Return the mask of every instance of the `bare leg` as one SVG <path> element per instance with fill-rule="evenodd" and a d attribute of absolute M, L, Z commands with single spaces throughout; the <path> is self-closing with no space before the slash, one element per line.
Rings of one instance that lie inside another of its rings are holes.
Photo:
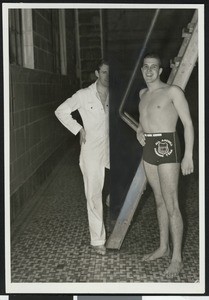
<path fill-rule="evenodd" d="M 183 266 L 181 252 L 182 245 L 183 225 L 182 217 L 179 209 L 178 200 L 178 182 L 180 165 L 175 163 L 171 164 L 164 164 L 159 166 L 158 168 L 161 187 L 162 192 L 165 202 L 169 218 L 170 226 L 170 230 L 172 239 L 173 247 L 173 253 L 170 266 L 168 268 L 164 273 L 169 277 L 173 277 L 177 275 L 181 270 Z"/>
<path fill-rule="evenodd" d="M 149 253 L 143 256 L 142 260 L 144 261 L 153 260 L 161 257 L 170 254 L 169 241 L 169 222 L 168 215 L 165 203 L 162 195 L 159 178 L 157 166 L 144 162 L 145 171 L 147 176 L 148 181 L 152 188 L 155 196 L 155 198 L 157 209 L 157 214 L 159 226 L 160 236 L 160 245 L 158 249 L 151 253 Z"/>

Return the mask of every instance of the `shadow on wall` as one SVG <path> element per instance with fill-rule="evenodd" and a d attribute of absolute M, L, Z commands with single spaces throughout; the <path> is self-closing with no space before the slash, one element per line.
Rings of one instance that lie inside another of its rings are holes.
<path fill-rule="evenodd" d="M 109 52 L 113 58 L 112 61 L 117 61 L 111 66 L 118 81 L 115 81 L 110 93 L 110 128 L 111 184 L 111 198 L 110 205 L 111 219 L 116 219 L 119 213 L 142 156 L 142 148 L 137 141 L 135 131 L 122 121 L 119 115 L 119 108 L 124 94 L 143 44 L 154 10 L 127 10 L 122 13 L 122 11 L 108 10 L 106 13 L 107 22 L 106 23 L 106 34 L 107 38 L 106 45 Z M 187 26 L 191 20 L 194 10 L 179 10 L 167 9 L 161 11 L 160 15 L 154 30 L 150 41 L 145 52 L 152 52 L 159 53 L 163 61 L 163 71 L 161 79 L 166 82 L 170 72 L 170 60 L 177 56 L 180 47 L 182 42 L 182 29 Z M 138 117 L 139 91 L 146 86 L 142 77 L 140 67 L 139 68 L 135 78 L 132 83 L 131 90 L 124 107 L 125 111 L 129 113 L 138 121 Z M 195 108 L 197 105 L 197 99 L 195 95 L 190 102 L 191 110 L 194 111 L 194 124 L 197 125 L 197 116 Z M 190 89 L 194 85 L 195 75 L 190 78 L 191 82 L 186 91 L 189 94 L 197 95 L 197 89 L 193 94 L 194 88 Z M 178 24 L 175 23 L 178 18 Z"/>

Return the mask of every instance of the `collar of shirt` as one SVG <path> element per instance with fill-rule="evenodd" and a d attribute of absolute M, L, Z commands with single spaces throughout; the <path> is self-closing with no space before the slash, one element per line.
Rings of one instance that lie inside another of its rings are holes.
<path fill-rule="evenodd" d="M 93 91 L 97 98 L 100 100 L 100 99 L 97 89 L 96 85 L 97 85 L 98 80 L 95 80 L 97 81 L 93 83 L 90 87 Z M 109 102 L 109 90 L 108 92 L 106 100 L 107 105 Z"/>

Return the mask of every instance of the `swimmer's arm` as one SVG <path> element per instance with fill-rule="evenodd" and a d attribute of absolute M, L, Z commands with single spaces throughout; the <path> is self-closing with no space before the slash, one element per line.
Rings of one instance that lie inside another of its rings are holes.
<path fill-rule="evenodd" d="M 140 120 L 139 123 L 136 134 L 137 138 L 137 139 L 142 146 L 146 145 L 145 144 L 145 138 L 143 129 L 141 123 L 140 125 Z M 142 96 L 146 89 L 142 89 L 139 93 L 139 98 L 141 99 Z"/>
<path fill-rule="evenodd" d="M 146 145 L 145 144 L 145 138 L 144 134 L 143 129 L 140 123 L 139 123 L 136 133 L 137 139 L 142 146 Z"/>
<path fill-rule="evenodd" d="M 185 151 L 181 166 L 183 175 L 186 175 L 192 173 L 194 168 L 193 165 L 193 156 L 194 134 L 194 130 L 190 113 L 188 103 L 185 97 L 183 92 L 180 88 L 176 86 L 172 86 L 170 90 L 171 90 L 171 95 L 173 103 L 178 114 L 180 118 L 184 128 L 184 129 Z"/>

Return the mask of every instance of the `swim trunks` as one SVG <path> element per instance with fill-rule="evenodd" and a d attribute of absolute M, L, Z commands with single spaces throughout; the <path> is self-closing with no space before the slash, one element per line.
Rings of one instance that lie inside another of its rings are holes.
<path fill-rule="evenodd" d="M 178 136 L 176 132 L 169 132 L 167 133 L 144 133 L 146 141 L 145 139 L 146 144 L 143 148 L 143 160 L 150 164 L 157 165 L 168 163 L 180 163 L 181 159 L 181 153 L 180 144 Z"/>

